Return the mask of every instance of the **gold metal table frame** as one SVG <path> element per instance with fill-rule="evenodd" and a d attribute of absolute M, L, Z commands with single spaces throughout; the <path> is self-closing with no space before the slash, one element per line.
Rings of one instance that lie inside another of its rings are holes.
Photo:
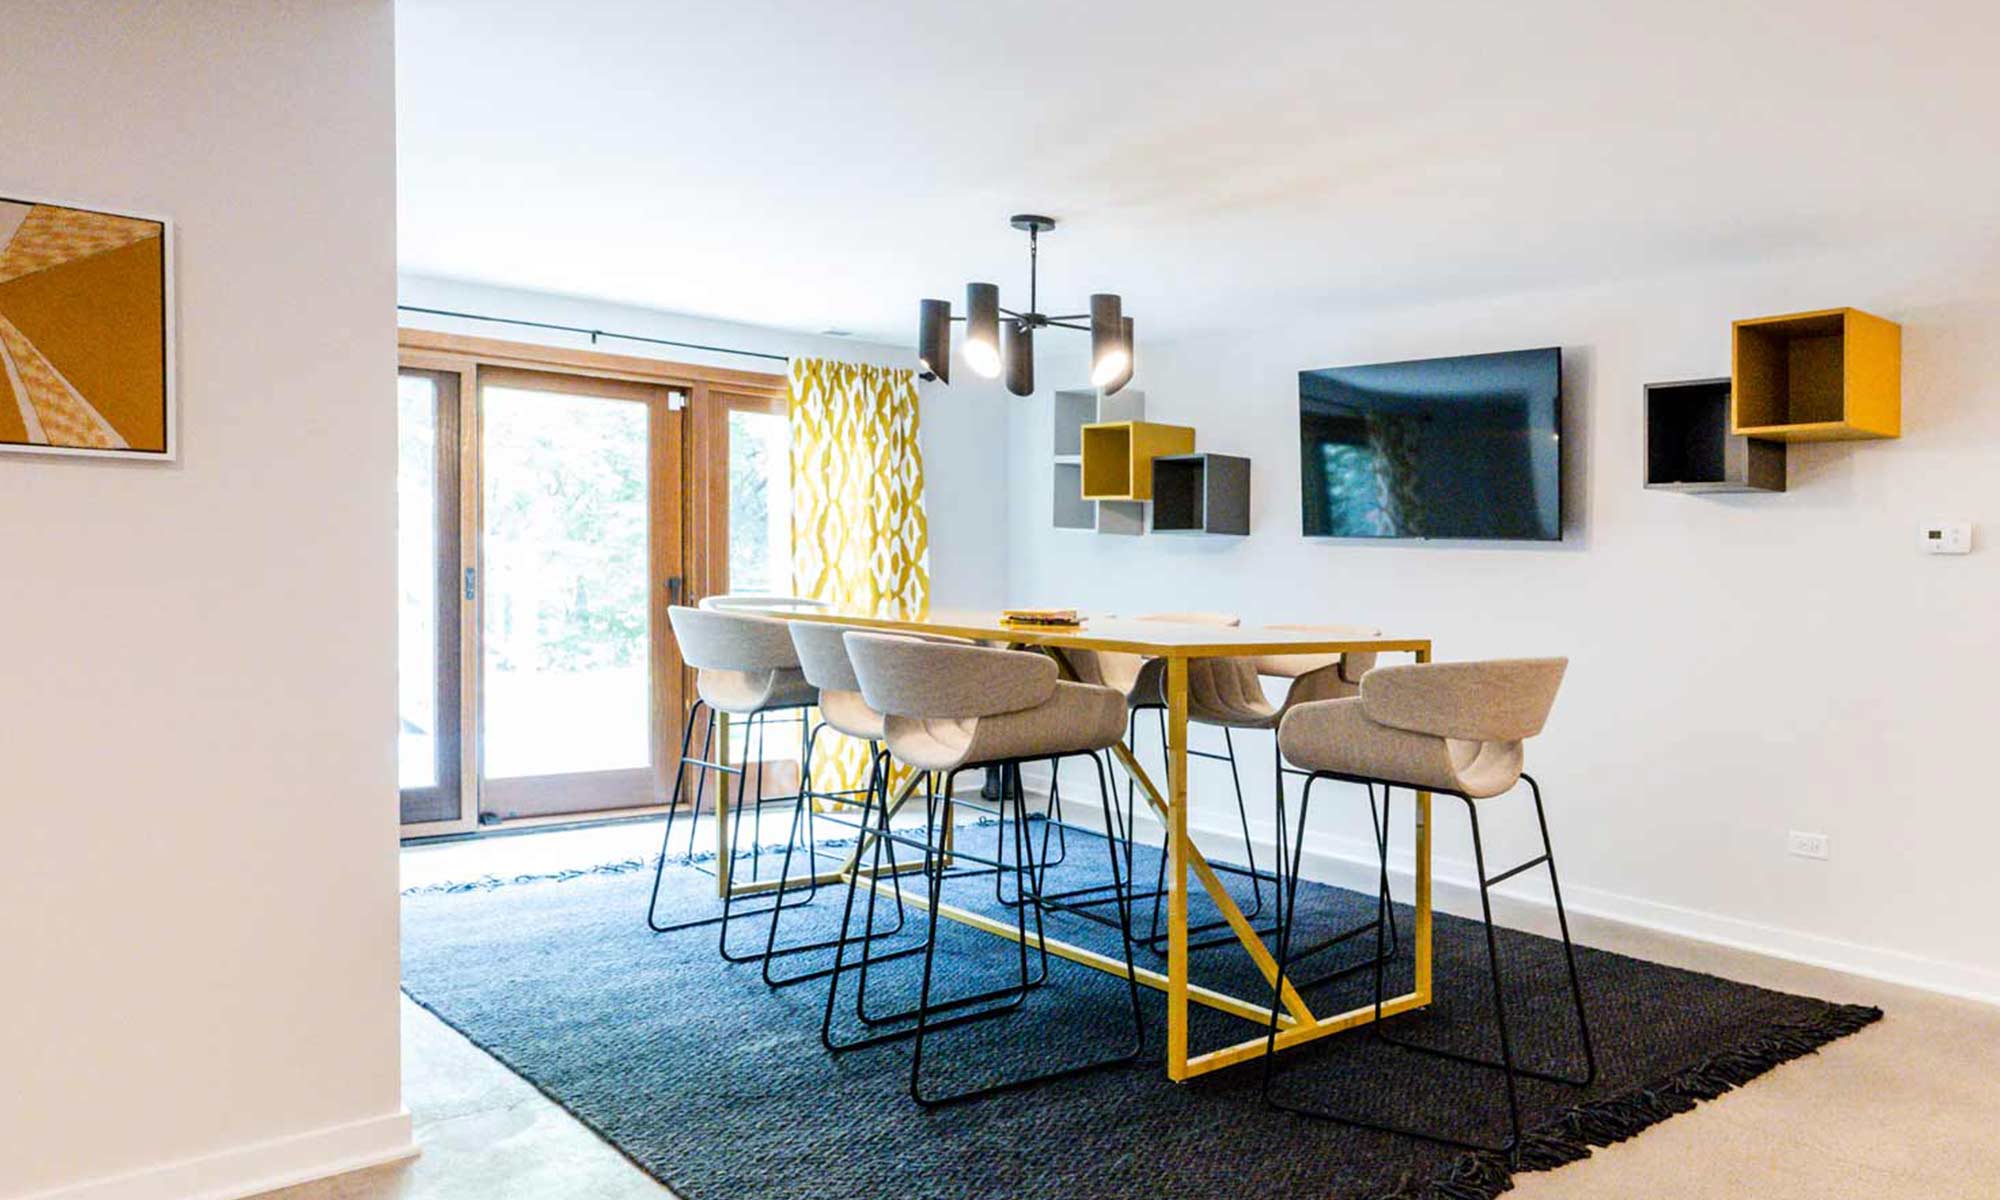
<path fill-rule="evenodd" d="M 997 613 L 940 612 L 923 619 L 886 618 L 818 609 L 772 609 L 759 613 L 781 619 L 831 622 L 894 631 L 915 631 L 1038 647 L 1064 663 L 1063 650 L 1118 651 L 1164 660 L 1168 726 L 1168 791 L 1162 791 L 1123 742 L 1112 751 L 1167 831 L 1168 948 L 1166 973 L 1137 967 L 1138 983 L 1165 993 L 1167 1013 L 1167 1074 L 1179 1082 L 1265 1055 L 1271 1040 L 1266 1034 L 1199 1053 L 1189 1053 L 1189 1005 L 1198 1003 L 1265 1026 L 1270 1022 L 1269 999 L 1241 997 L 1191 982 L 1188 944 L 1190 876 L 1201 886 L 1268 983 L 1277 981 L 1276 961 L 1194 843 L 1188 831 L 1188 674 L 1190 661 L 1198 658 L 1331 653 L 1409 653 L 1418 663 L 1431 660 L 1431 643 L 1426 639 L 1321 635 L 1302 630 L 1203 626 L 1091 617 L 1081 628 L 1043 628 L 1006 623 Z M 1385 1018 L 1430 1004 L 1432 979 L 1431 795 L 1416 793 L 1414 979 L 1411 991 L 1383 1001 Z M 1279 991 L 1283 1006 L 1274 1043 L 1280 1051 L 1374 1021 L 1373 1003 L 1330 1015 L 1316 1014 L 1287 979 Z M 1072 962 L 1123 977 L 1124 961 L 1056 938 L 1030 936 L 1030 944 Z M 938 902 L 938 915 L 1008 940 L 1020 940 L 1015 926 L 968 909 Z M 843 867 L 815 878 L 818 883 L 844 882 L 859 867 L 860 843 Z M 718 884 L 738 894 L 777 888 L 778 880 L 731 886 L 724 878 Z M 890 806 L 899 809 L 921 783 L 916 775 L 903 784 Z M 904 893 L 903 902 L 928 910 L 931 899 Z M 866 885 L 886 890 L 887 879 L 865 878 Z"/>

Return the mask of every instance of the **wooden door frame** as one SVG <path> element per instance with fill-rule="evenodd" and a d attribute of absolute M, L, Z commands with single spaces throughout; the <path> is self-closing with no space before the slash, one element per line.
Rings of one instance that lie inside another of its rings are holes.
<path fill-rule="evenodd" d="M 667 479 L 653 494 L 651 615 L 658 629 L 667 628 L 668 580 L 658 568 L 669 548 L 678 547 L 682 582 L 680 603 L 691 604 L 727 588 L 727 413 L 732 408 L 782 412 L 788 383 L 784 375 L 681 363 L 649 358 L 407 328 L 399 330 L 399 365 L 418 370 L 459 373 L 459 579 L 467 567 L 478 571 L 474 599 L 460 604 L 461 701 L 460 706 L 461 811 L 459 820 L 402 826 L 402 838 L 474 833 L 481 829 L 480 728 L 484 570 L 479 559 L 483 526 L 479 409 L 480 374 L 519 371 L 665 387 L 670 411 L 682 414 L 678 456 L 669 463 L 659 438 L 653 439 L 651 479 Z M 667 787 L 678 745 L 669 734 L 684 719 L 693 679 L 669 637 L 662 639 L 664 662 L 655 663 L 652 732 L 660 785 Z M 664 795 L 658 805 L 572 816 L 528 817 L 508 822 L 506 828 L 663 811 Z"/>
<path fill-rule="evenodd" d="M 477 828 L 478 732 L 476 676 L 478 643 L 476 639 L 478 600 L 484 589 L 474 588 L 474 598 L 468 602 L 463 595 L 465 572 L 477 562 L 474 541 L 481 493 L 478 476 L 477 445 L 476 361 L 462 356 L 409 349 L 399 352 L 399 374 L 405 370 L 452 376 L 455 380 L 455 411 L 448 422 L 456 438 L 457 529 L 442 552 L 456 563 L 451 575 L 457 602 L 454 606 L 458 621 L 457 654 L 440 657 L 439 671 L 445 670 L 448 660 L 458 677 L 457 730 L 459 813 L 454 819 L 400 824 L 402 838 L 466 833 Z M 447 422 L 440 416 L 440 437 Z"/>
<path fill-rule="evenodd" d="M 684 562 L 692 564 L 687 603 L 696 603 L 699 598 L 727 593 L 730 586 L 728 567 L 729 525 L 728 483 L 729 479 L 729 414 L 734 410 L 784 415 L 787 402 L 784 378 L 772 376 L 769 386 L 749 387 L 738 381 L 704 381 L 693 388 L 689 407 L 694 435 L 688 439 L 689 537 Z"/>

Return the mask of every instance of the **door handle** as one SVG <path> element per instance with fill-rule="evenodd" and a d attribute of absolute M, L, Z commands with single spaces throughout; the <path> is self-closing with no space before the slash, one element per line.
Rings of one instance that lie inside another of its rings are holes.
<path fill-rule="evenodd" d="M 678 575 L 667 577 L 665 584 L 670 604 L 679 605 L 682 600 L 683 578 Z"/>

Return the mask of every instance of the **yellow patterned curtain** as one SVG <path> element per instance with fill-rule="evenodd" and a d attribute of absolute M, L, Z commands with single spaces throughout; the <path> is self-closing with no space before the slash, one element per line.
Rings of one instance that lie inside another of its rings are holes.
<path fill-rule="evenodd" d="M 924 508 L 917 391 L 913 371 L 810 358 L 791 359 L 788 402 L 792 496 L 793 581 L 797 593 L 855 612 L 879 616 L 921 617 L 928 607 L 927 523 Z M 822 734 L 815 751 L 814 777 L 822 788 L 854 788 L 865 783 L 866 757 L 863 746 L 829 732 Z"/>

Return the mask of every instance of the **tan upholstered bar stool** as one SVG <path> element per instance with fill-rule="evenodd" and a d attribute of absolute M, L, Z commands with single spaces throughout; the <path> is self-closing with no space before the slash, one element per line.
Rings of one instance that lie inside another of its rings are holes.
<path fill-rule="evenodd" d="M 1019 956 L 1019 980 L 997 990 L 933 1001 L 939 910 L 943 900 L 944 831 L 951 821 L 952 784 L 958 772 L 990 766 L 1017 768 L 1023 762 L 1086 756 L 1094 762 L 1107 830 L 1112 827 L 1112 797 L 1100 752 L 1120 741 L 1126 726 L 1125 697 L 1107 687 L 1058 680 L 1056 664 L 1044 654 L 929 642 L 894 635 L 848 632 L 844 640 L 866 704 L 883 714 L 886 746 L 897 761 L 945 776 L 942 802 L 934 804 L 923 837 L 883 827 L 876 844 L 903 843 L 922 851 L 930 886 L 929 921 L 915 1022 L 910 1088 L 913 1099 L 928 1106 L 965 1100 L 1135 1060 L 1144 1042 L 1136 973 L 1131 963 L 1129 903 L 1121 902 L 1121 930 L 1133 1027 L 1130 1048 L 1110 1058 L 940 1095 L 925 1091 L 923 1069 L 927 1039 L 938 1029 L 1016 1009 L 1039 981 L 1031 976 L 1029 946 L 1041 944 L 1043 910 L 1023 831 L 1027 815 L 1019 787 L 1002 791 L 1014 807 L 1014 874 L 1021 903 L 1015 907 Z M 1124 896 L 1122 855 L 1115 839 L 1106 838 L 1115 895 Z M 1009 868 L 998 855 L 988 861 L 960 847 L 952 854 L 1000 870 Z M 844 956 L 838 950 L 828 1000 L 829 1021 Z M 1046 950 L 1039 957 L 1044 978 L 1048 969 Z M 1027 916 L 1032 909 L 1035 927 L 1031 942 Z M 975 1004 L 991 1004 L 989 1010 L 966 1011 Z M 932 1017 L 945 1011 L 956 1014 L 939 1022 Z"/>
<path fill-rule="evenodd" d="M 1286 713 L 1302 703 L 1357 695 L 1361 677 L 1376 664 L 1374 653 L 1321 653 L 1196 660 L 1189 664 L 1189 721 L 1223 729 L 1233 780 L 1237 780 L 1232 730 L 1276 730 Z M 1252 920 L 1262 912 L 1261 882 L 1271 882 L 1280 889 L 1287 870 L 1285 832 L 1287 825 L 1286 774 L 1307 774 L 1287 768 L 1272 737 L 1277 864 L 1274 878 L 1258 874 L 1253 851 L 1246 850 L 1253 890 Z M 1379 629 L 1351 624 L 1271 624 L 1270 629 L 1320 636 L 1378 637 Z M 1333 933 L 1313 945 L 1295 949 L 1295 960 L 1303 961 L 1374 929 L 1372 922 Z M 1305 981 L 1306 987 L 1369 967 L 1371 961 L 1361 958 Z M 1160 953 L 1160 886 L 1156 886 L 1148 946 Z M 1288 681 L 1282 701 L 1272 704 L 1261 681 L 1267 677 Z M 1245 846 L 1253 846 L 1239 780 L 1236 789 Z M 1233 941 L 1233 934 L 1195 943 L 1191 949 Z M 1392 912 L 1388 931 L 1391 952 L 1397 939 Z M 1200 929 L 1218 928 L 1222 923 L 1213 921 Z M 1376 821 L 1376 838 L 1381 838 L 1381 824 Z"/>
<path fill-rule="evenodd" d="M 862 854 L 891 817 L 888 792 L 889 777 L 883 715 L 867 704 L 847 652 L 844 635 L 864 628 L 821 621 L 788 621 L 788 630 L 804 679 L 816 689 L 822 725 L 868 745 L 869 777 L 859 817 L 850 819 L 832 811 L 821 818 L 854 828 L 857 852 L 849 865 L 858 871 Z M 816 726 L 809 741 L 802 795 L 794 814 L 774 902 L 762 969 L 767 985 L 784 986 L 830 975 L 832 966 L 779 977 L 773 971 L 775 959 L 847 944 L 845 922 L 838 938 L 780 948 L 777 944 L 780 917 L 784 908 L 794 847 L 799 843 L 802 822 L 807 846 L 817 845 L 813 831 L 814 813 L 810 801 L 824 795 L 813 791 L 810 774 L 811 748 L 822 729 Z M 879 931 L 874 928 L 872 891 L 863 939 L 894 937 L 903 927 L 906 913 L 892 847 L 887 875 L 893 888 L 896 913 L 893 927 Z M 915 946 L 873 959 L 883 963 L 921 951 Z M 852 800 L 851 794 L 841 794 L 837 799 Z"/>
<path fill-rule="evenodd" d="M 1504 1082 L 1510 1135 L 1502 1145 L 1342 1115 L 1279 1098 L 1273 1086 L 1275 1055 L 1265 1057 L 1264 1094 L 1272 1106 L 1316 1118 L 1494 1152 L 1516 1154 L 1522 1141 L 1517 1079 L 1525 1077 L 1572 1086 L 1588 1086 L 1595 1079 L 1596 1065 L 1539 785 L 1523 772 L 1523 742 L 1541 732 L 1566 669 L 1566 659 L 1546 658 L 1379 667 L 1363 676 L 1356 697 L 1305 703 L 1285 715 L 1278 738 L 1284 757 L 1311 773 L 1300 807 L 1293 863 L 1300 859 L 1313 784 L 1326 779 L 1357 783 L 1384 788 L 1384 834 L 1394 787 L 1459 797 L 1465 804 L 1471 825 L 1500 1053 L 1498 1062 L 1390 1038 L 1383 1025 L 1382 931 L 1389 902 L 1388 837 L 1381 838 L 1375 979 L 1375 1033 L 1391 1045 L 1500 1072 Z M 1584 1065 L 1582 1077 L 1528 1069 L 1516 1063 L 1491 912 L 1490 888 L 1537 866 L 1546 866 L 1555 902 Z M 1540 856 L 1488 877 L 1478 814 L 1482 804 L 1512 790 L 1523 779 L 1530 785 L 1543 848 Z M 1296 870 L 1288 882 L 1277 959 L 1281 979 L 1290 965 L 1298 880 Z M 1270 1028 L 1275 1038 L 1280 1004 L 1275 998 Z"/>
<path fill-rule="evenodd" d="M 786 622 L 750 612 L 671 606 L 668 617 L 683 660 L 696 669 L 696 699 L 684 724 L 681 750 L 663 830 L 662 848 L 647 916 L 649 927 L 660 933 L 714 923 L 719 925 L 718 950 L 729 961 L 747 961 L 751 956 L 733 954 L 727 942 L 730 919 L 767 912 L 767 907 L 739 913 L 734 908 L 735 872 L 746 809 L 759 816 L 767 804 L 799 804 L 799 795 L 766 799 L 763 794 L 762 751 L 767 723 L 774 714 L 788 714 L 800 722 L 819 700 L 817 690 L 804 678 Z M 725 857 L 715 867 L 724 880 L 721 916 L 662 923 L 659 912 L 659 891 L 689 768 L 694 768 L 697 782 L 690 824 L 688 859 L 692 861 L 694 832 L 709 773 L 736 776 L 736 796 Z M 709 759 L 717 712 L 745 719 L 740 764 L 734 765 Z M 689 754 L 695 709 L 706 709 L 707 717 L 700 756 Z M 764 855 L 753 816 L 751 861 L 754 880 Z M 755 762 L 756 792 L 745 795 Z"/>
<path fill-rule="evenodd" d="M 1167 757 L 1165 660 L 1118 651 L 1064 651 L 1064 657 L 1079 680 L 1111 687 L 1124 695 L 1129 709 L 1126 743 L 1135 757 L 1138 753 L 1137 728 L 1141 711 L 1152 711 L 1156 716 L 1163 768 Z M 1253 902 L 1246 915 L 1254 921 L 1262 912 L 1263 899 L 1255 868 L 1255 855 L 1232 744 L 1225 729 L 1225 753 L 1189 748 L 1188 757 L 1228 762 L 1236 793 L 1248 870 L 1223 862 L 1210 863 L 1217 870 L 1253 878 Z M 1101 922 L 1092 909 L 1114 902 L 1100 886 L 1044 894 L 1043 902 Z M 1140 614 L 1132 620 L 1229 628 L 1240 626 L 1240 618 L 1231 614 L 1195 611 Z M 1146 940 L 1149 945 L 1158 942 L 1159 907 L 1164 893 L 1165 845 L 1162 841 L 1156 886 L 1149 894 L 1154 901 L 1153 932 Z M 1127 779 L 1125 791 L 1125 827 L 1132 830 L 1136 804 L 1136 784 Z M 1217 921 L 1192 927 L 1190 932 L 1203 932 L 1225 926 L 1226 922 Z M 1062 827 L 1059 813 L 1051 813 L 1058 832 Z M 1197 719 L 1191 705 L 1190 720 Z"/>

